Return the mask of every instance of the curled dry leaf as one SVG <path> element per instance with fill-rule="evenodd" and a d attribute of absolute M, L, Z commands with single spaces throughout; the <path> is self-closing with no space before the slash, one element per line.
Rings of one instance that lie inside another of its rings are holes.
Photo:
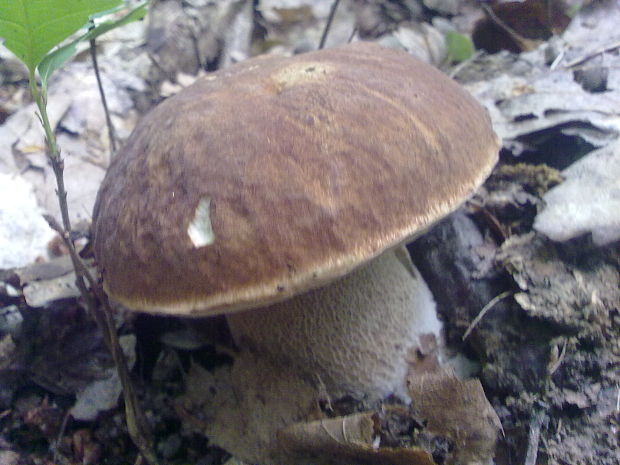
<path fill-rule="evenodd" d="M 390 426 L 394 426 L 394 421 L 388 421 L 387 417 L 396 417 L 398 423 L 409 427 L 414 421 L 408 408 L 396 407 L 380 412 L 364 412 L 341 417 L 294 424 L 280 431 L 278 437 L 280 444 L 292 454 L 302 457 L 315 457 L 321 463 L 339 464 L 362 463 L 375 465 L 434 465 L 435 463 L 430 452 L 421 447 L 381 447 L 384 437 L 392 436 L 394 432 Z"/>
<path fill-rule="evenodd" d="M 433 372 L 409 377 L 408 384 L 414 407 L 418 414 L 424 421 L 429 432 L 446 438 L 454 443 L 452 454 L 447 459 L 446 463 L 471 464 L 487 464 L 493 456 L 498 432 L 501 428 L 500 420 L 485 396 L 482 386 L 478 380 L 460 380 L 450 373 L 444 372 Z"/>
<path fill-rule="evenodd" d="M 491 53 L 507 50 L 517 53 L 534 49 L 539 44 L 553 35 L 561 33 L 570 24 L 571 18 L 567 13 L 568 7 L 563 0 L 527 0 L 525 1 L 496 3 L 490 7 L 485 7 L 485 18 L 478 22 L 473 32 L 473 39 L 476 46 Z"/>

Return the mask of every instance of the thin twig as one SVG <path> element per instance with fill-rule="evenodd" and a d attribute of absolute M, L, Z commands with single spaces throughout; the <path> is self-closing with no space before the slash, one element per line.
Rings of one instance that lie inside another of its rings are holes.
<path fill-rule="evenodd" d="M 551 376 L 559 367 L 562 363 L 564 359 L 566 354 L 567 345 L 567 341 L 568 340 L 564 339 L 562 347 L 562 349 L 556 360 L 554 360 L 549 364 L 548 371 L 548 375 Z"/>
<path fill-rule="evenodd" d="M 319 395 L 319 403 L 322 399 L 325 402 L 324 409 L 325 410 L 330 413 L 333 413 L 334 411 L 331 399 L 331 397 L 328 392 L 325 384 L 323 381 L 321 376 L 317 372 L 316 376 L 317 380 L 317 387 Z"/>
<path fill-rule="evenodd" d="M 148 463 L 157 465 L 158 461 L 153 449 L 153 442 L 150 428 L 138 401 L 130 376 L 126 360 L 119 343 L 115 325 L 112 317 L 113 311 L 109 304 L 106 294 L 87 268 L 77 252 L 69 234 L 65 231 L 51 215 L 43 215 L 52 229 L 58 232 L 68 249 L 76 274 L 76 284 L 89 310 L 103 334 L 104 340 L 113 358 L 123 389 L 127 425 L 130 436 Z M 88 281 L 92 293 L 88 291 L 85 281 Z M 97 305 L 97 301 L 93 297 L 92 292 L 103 308 Z"/>
<path fill-rule="evenodd" d="M 334 0 L 331 7 L 327 22 L 323 31 L 318 48 L 319 50 L 324 48 L 327 37 L 332 25 L 335 15 L 337 9 L 340 2 L 340 0 Z"/>
<path fill-rule="evenodd" d="M 116 139 L 116 135 L 115 131 L 108 107 L 105 92 L 103 87 L 98 64 L 95 38 L 90 41 L 90 53 L 92 62 L 101 100 L 105 115 L 111 149 L 113 154 L 117 151 Z"/>
<path fill-rule="evenodd" d="M 538 451 L 540 439 L 541 428 L 545 418 L 545 414 L 544 410 L 536 410 L 532 415 L 529 426 L 530 426 L 528 437 L 528 443 L 524 465 L 536 465 Z"/>
<path fill-rule="evenodd" d="M 118 340 L 110 306 L 103 290 L 84 264 L 75 247 L 70 235 L 72 229 L 70 220 L 63 174 L 64 165 L 47 112 L 47 97 L 43 88 L 38 87 L 34 70 L 29 75 L 31 91 L 39 111 L 39 116 L 44 128 L 48 149 L 48 155 L 56 180 L 57 187 L 56 191 L 62 218 L 62 226 L 50 215 L 44 216 L 52 228 L 58 232 L 67 247 L 76 275 L 76 284 L 89 310 L 103 334 L 104 340 L 113 357 L 123 388 L 128 429 L 132 439 L 147 461 L 153 465 L 159 463 L 153 450 L 150 429 L 138 402 L 130 377 L 126 361 Z M 86 280 L 95 295 L 88 291 Z M 98 305 L 95 297 L 103 305 L 103 309 Z"/>
<path fill-rule="evenodd" d="M 358 28 L 356 27 L 354 27 L 347 41 L 347 44 L 351 43 L 355 37 L 358 31 Z"/>
<path fill-rule="evenodd" d="M 573 60 L 569 62 L 564 65 L 565 68 L 570 68 L 581 64 L 601 54 L 609 52 L 620 48 L 620 42 L 616 42 L 598 49 L 579 58 Z"/>
<path fill-rule="evenodd" d="M 560 64 L 563 60 L 565 56 L 565 50 L 562 50 L 558 55 L 553 61 L 549 67 L 550 70 L 555 70 Z"/>
<path fill-rule="evenodd" d="M 51 128 L 46 108 L 47 100 L 47 95 L 38 87 L 34 70 L 29 75 L 30 86 L 33 98 L 37 105 L 39 111 L 38 116 L 43 126 L 48 147 L 48 154 L 57 182 L 57 188 L 56 192 L 58 197 L 62 220 L 65 230 L 70 232 L 71 226 L 68 212 L 67 201 L 67 195 L 64 184 L 63 172 L 64 170 L 64 163 L 61 157 L 60 151 L 56 143 L 55 136 Z"/>
<path fill-rule="evenodd" d="M 518 33 L 495 14 L 491 7 L 485 4 L 482 4 L 482 8 L 485 13 L 493 23 L 494 23 L 499 27 L 513 39 L 519 46 L 523 50 L 531 50 L 535 41 L 526 38 L 522 36 Z"/>
<path fill-rule="evenodd" d="M 464 69 L 484 54 L 484 52 L 478 49 L 472 56 L 453 67 L 448 76 L 453 79 Z"/>
<path fill-rule="evenodd" d="M 504 299 L 514 294 L 514 291 L 505 291 L 492 299 L 492 300 L 485 305 L 479 313 L 474 319 L 469 326 L 462 337 L 463 342 L 468 336 L 471 332 L 481 320 L 489 310 L 499 302 Z"/>
<path fill-rule="evenodd" d="M 55 440 L 51 443 L 51 448 L 54 460 L 56 462 L 66 461 L 64 457 L 60 453 L 59 449 L 68 424 L 68 422 L 70 415 L 70 411 L 68 410 L 63 417 L 62 422 Z"/>

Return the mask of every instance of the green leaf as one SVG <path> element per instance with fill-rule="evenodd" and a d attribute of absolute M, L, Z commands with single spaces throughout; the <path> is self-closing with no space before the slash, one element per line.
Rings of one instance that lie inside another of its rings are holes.
<path fill-rule="evenodd" d="M 92 40 L 113 29 L 141 19 L 145 16 L 147 12 L 148 2 L 141 4 L 122 17 L 117 20 L 104 22 L 90 30 L 70 43 L 53 51 L 43 58 L 37 68 L 41 78 L 42 86 L 46 89 L 48 80 L 52 73 L 58 69 L 76 53 L 78 43 L 84 41 Z M 116 12 L 120 8 L 116 8 L 111 11 Z"/>
<path fill-rule="evenodd" d="M 448 61 L 452 63 L 465 61 L 471 57 L 474 53 L 474 46 L 470 38 L 462 34 L 452 31 L 451 31 L 446 34 L 446 41 L 448 49 Z"/>
<path fill-rule="evenodd" d="M 58 69 L 76 53 L 76 50 L 79 40 L 77 40 L 57 49 L 45 56 L 37 67 L 41 80 L 42 88 L 46 89 L 47 87 L 48 80 L 52 73 Z"/>
<path fill-rule="evenodd" d="M 0 0 L 0 36 L 5 39 L 4 45 L 16 55 L 27 66 L 31 73 L 51 49 L 86 24 L 91 15 L 102 10 L 110 9 L 122 3 L 122 0 Z"/>
<path fill-rule="evenodd" d="M 95 28 L 91 29 L 82 37 L 78 40 L 92 40 L 111 30 L 121 27 L 132 22 L 138 21 L 144 18 L 148 9 L 148 2 L 144 2 L 119 19 L 115 20 L 106 21 L 96 26 Z"/>

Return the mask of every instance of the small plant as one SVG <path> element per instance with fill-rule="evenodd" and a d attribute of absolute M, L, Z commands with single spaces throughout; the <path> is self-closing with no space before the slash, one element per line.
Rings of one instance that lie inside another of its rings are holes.
<path fill-rule="evenodd" d="M 38 116 L 45 132 L 48 157 L 56 178 L 58 199 L 62 218 L 61 224 L 47 214 L 46 219 L 52 228 L 60 234 L 68 248 L 76 274 L 77 285 L 88 308 L 102 330 L 105 342 L 111 352 L 123 386 L 126 414 L 129 433 L 145 459 L 152 464 L 157 463 L 148 426 L 140 409 L 130 380 L 128 367 L 118 341 L 106 295 L 95 277 L 90 273 L 77 252 L 70 235 L 71 228 L 63 176 L 64 163 L 47 112 L 47 91 L 50 76 L 75 54 L 78 44 L 83 41 L 90 41 L 92 51 L 95 39 L 105 32 L 142 18 L 146 13 L 147 3 L 141 4 L 116 20 L 98 21 L 101 17 L 127 7 L 122 0 L 13 0 L 0 2 L 0 38 L 4 39 L 4 45 L 18 57 L 28 69 L 29 85 L 38 110 Z M 74 40 L 60 46 L 68 37 L 85 27 L 85 32 Z"/>
<path fill-rule="evenodd" d="M 460 63 L 467 60 L 473 56 L 475 51 L 474 46 L 470 38 L 454 31 L 449 31 L 445 37 L 448 50 L 448 56 L 447 61 L 450 63 Z"/>

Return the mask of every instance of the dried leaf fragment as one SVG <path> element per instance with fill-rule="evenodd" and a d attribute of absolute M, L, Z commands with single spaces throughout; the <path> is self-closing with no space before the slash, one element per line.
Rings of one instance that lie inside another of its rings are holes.
<path fill-rule="evenodd" d="M 380 447 L 382 433 L 388 433 L 381 428 L 386 424 L 378 420 L 382 413 L 370 411 L 346 416 L 294 424 L 278 432 L 278 439 L 280 443 L 289 453 L 303 457 L 315 457 L 318 464 L 342 464 L 361 463 L 373 465 L 435 465 L 432 455 L 421 447 Z M 408 409 L 403 408 L 401 413 L 408 415 Z"/>
<path fill-rule="evenodd" d="M 425 420 L 428 431 L 437 435 L 445 437 L 453 441 L 455 445 L 453 455 L 447 463 L 470 464 L 487 463 L 493 456 L 498 432 L 501 428 L 500 420 L 485 396 L 482 386 L 478 380 L 460 380 L 450 373 L 443 372 L 409 376 L 408 384 L 414 407 L 420 416 Z"/>

